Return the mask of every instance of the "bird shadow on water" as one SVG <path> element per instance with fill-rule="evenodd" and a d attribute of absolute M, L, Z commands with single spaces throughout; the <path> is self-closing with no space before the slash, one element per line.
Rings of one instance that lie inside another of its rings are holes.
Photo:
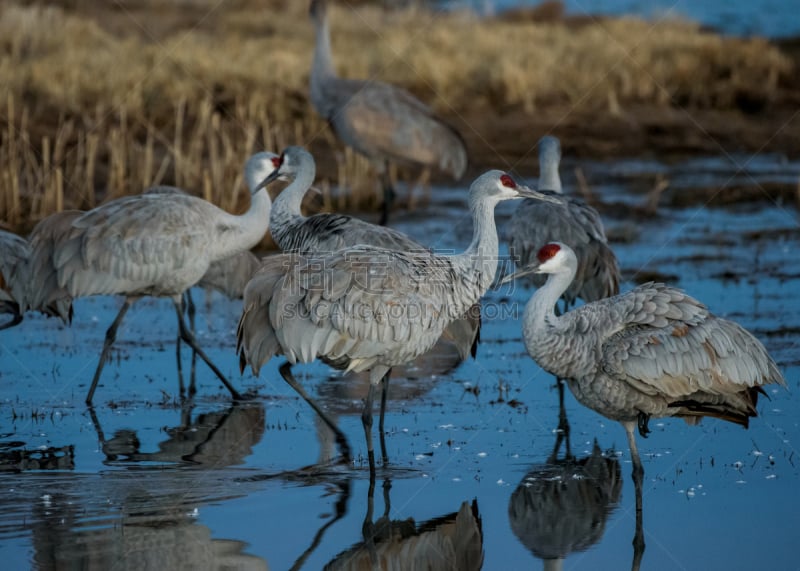
<path fill-rule="evenodd" d="M 553 452 L 545 463 L 535 465 L 528 471 L 512 494 L 509 503 L 508 513 L 511 529 L 521 543 L 536 557 L 543 560 L 545 570 L 552 571 L 563 569 L 564 559 L 570 554 L 584 551 L 601 541 L 609 517 L 619 507 L 623 483 L 620 463 L 614 455 L 603 453 L 595 438 L 590 455 L 578 458 L 568 453 L 559 458 L 558 453 L 564 437 L 559 433 Z M 633 545 L 632 570 L 640 569 L 644 551 L 641 510 L 637 514 Z M 642 482 L 636 485 L 637 508 L 641 506 Z"/>
<path fill-rule="evenodd" d="M 17 532 L 3 525 L 5 534 L 30 533 L 32 565 L 37 568 L 128 569 L 153 568 L 230 568 L 260 570 L 268 568 L 262 558 L 245 553 L 246 543 L 235 539 L 215 538 L 211 529 L 199 520 L 199 510 L 210 504 L 247 495 L 246 487 L 232 491 L 223 477 L 212 477 L 211 473 L 242 463 L 264 436 L 265 410 L 262 404 L 248 403 L 195 414 L 191 403 L 180 409 L 179 424 L 161 429 L 166 437 L 159 442 L 155 451 L 145 452 L 136 430 L 122 428 L 107 437 L 95 410 L 88 410 L 107 469 L 98 474 L 81 472 L 73 474 L 41 473 L 31 475 L 22 493 L 0 501 L 3 510 L 28 512 L 28 516 L 19 520 Z"/>

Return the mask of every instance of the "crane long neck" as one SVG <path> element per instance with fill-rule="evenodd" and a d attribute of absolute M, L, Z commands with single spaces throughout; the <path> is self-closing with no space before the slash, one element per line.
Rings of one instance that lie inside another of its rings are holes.
<path fill-rule="evenodd" d="M 283 248 L 282 242 L 294 226 L 303 222 L 306 218 L 302 215 L 301 208 L 303 199 L 306 193 L 313 183 L 316 169 L 308 167 L 299 169 L 293 182 L 286 187 L 279 195 L 275 201 L 270 218 L 270 229 L 273 237 L 280 247 Z"/>
<path fill-rule="evenodd" d="M 559 163 L 551 161 L 543 161 L 540 165 L 540 175 L 538 181 L 538 190 L 544 190 L 562 193 L 562 186 L 559 173 Z"/>
<path fill-rule="evenodd" d="M 220 260 L 250 249 L 257 245 L 263 238 L 269 226 L 271 205 L 271 201 L 266 189 L 262 189 L 251 196 L 251 203 L 249 209 L 243 215 L 235 215 L 225 212 L 222 219 L 216 225 L 216 229 L 222 232 L 214 242 L 215 249 L 212 255 L 213 261 Z"/>
<path fill-rule="evenodd" d="M 472 242 L 464 252 L 456 256 L 458 265 L 466 271 L 473 271 L 478 273 L 478 283 L 483 294 L 487 290 L 493 281 L 497 268 L 499 255 L 498 248 L 498 238 L 494 215 L 495 203 L 489 200 L 475 200 L 470 206 L 474 225 Z"/>
<path fill-rule="evenodd" d="M 333 64 L 329 29 L 327 20 L 327 16 L 324 12 L 314 20 L 316 36 L 316 40 L 311 73 L 312 89 L 317 80 L 333 77 L 337 77 Z"/>
<path fill-rule="evenodd" d="M 559 319 L 555 312 L 557 302 L 570 285 L 575 275 L 575 268 L 568 271 L 550 274 L 545 284 L 536 291 L 526 305 L 523 320 L 523 330 L 526 337 L 530 334 L 543 331 L 548 324 L 553 325 L 557 324 Z"/>

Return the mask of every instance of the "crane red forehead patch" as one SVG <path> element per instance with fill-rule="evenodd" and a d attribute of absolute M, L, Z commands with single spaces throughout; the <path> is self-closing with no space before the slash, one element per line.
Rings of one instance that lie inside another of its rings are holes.
<path fill-rule="evenodd" d="M 283 155 L 282 155 L 278 157 L 272 157 L 272 159 L 271 160 L 274 168 L 279 168 L 281 165 L 283 161 Z"/>
<path fill-rule="evenodd" d="M 537 254 L 537 258 L 541 264 L 555 256 L 561 249 L 559 245 L 554 243 L 550 243 L 545 245 L 539 250 Z"/>
<path fill-rule="evenodd" d="M 515 182 L 512 178 L 512 177 L 507 174 L 503 174 L 500 178 L 500 182 L 505 186 L 510 188 L 515 189 L 517 188 L 517 184 Z"/>

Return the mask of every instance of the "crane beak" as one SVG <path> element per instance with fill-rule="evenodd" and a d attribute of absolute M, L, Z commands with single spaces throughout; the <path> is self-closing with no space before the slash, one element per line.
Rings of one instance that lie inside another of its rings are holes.
<path fill-rule="evenodd" d="M 530 198 L 543 201 L 557 204 L 560 203 L 559 199 L 551 196 L 547 194 L 534 190 L 529 187 L 525 186 L 520 186 L 516 189 L 520 198 Z"/>
<path fill-rule="evenodd" d="M 279 169 L 275 169 L 272 173 L 265 178 L 256 188 L 255 191 L 256 192 L 266 187 L 271 183 L 277 179 L 281 177 L 282 174 Z"/>
<path fill-rule="evenodd" d="M 534 263 L 513 273 L 504 276 L 500 282 L 500 285 L 502 285 L 512 281 L 518 278 L 538 272 L 540 264 Z"/>

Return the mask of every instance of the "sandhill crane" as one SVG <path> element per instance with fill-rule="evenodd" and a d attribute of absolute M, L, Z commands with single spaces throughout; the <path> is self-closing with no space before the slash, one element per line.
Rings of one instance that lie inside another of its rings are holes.
<path fill-rule="evenodd" d="M 431 109 L 405 90 L 377 81 L 338 78 L 333 64 L 327 16 L 327 0 L 311 0 L 310 15 L 315 27 L 316 42 L 310 79 L 310 99 L 316 111 L 328 121 L 338 138 L 345 144 L 369 159 L 380 173 L 384 196 L 381 224 L 387 223 L 394 196 L 388 165 L 392 162 L 427 167 L 435 167 L 459 180 L 464 175 L 467 165 L 466 147 L 459 133 L 436 117 Z"/>
<path fill-rule="evenodd" d="M 196 285 L 201 287 L 215 289 L 232 299 L 242 298 L 245 286 L 254 274 L 259 265 L 259 260 L 251 251 L 246 250 L 229 257 L 212 262 L 201 280 Z M 191 292 L 188 288 L 184 294 L 185 309 L 187 314 L 192 335 L 195 335 L 195 321 L 196 309 Z M 144 194 L 177 194 L 188 195 L 186 191 L 177 187 L 166 185 L 159 185 L 145 189 Z M 181 336 L 179 331 L 176 342 L 176 357 L 178 369 L 179 387 L 180 394 L 184 395 L 181 349 Z M 190 381 L 188 392 L 190 396 L 196 393 L 196 354 L 193 350 L 191 360 Z M 272 160 L 279 155 L 265 151 L 258 154 L 263 161 Z"/>
<path fill-rule="evenodd" d="M 25 311 L 32 310 L 40 311 L 50 316 L 58 316 L 65 325 L 71 324 L 73 315 L 73 298 L 58 282 L 58 277 L 54 262 L 54 253 L 58 245 L 67 238 L 72 230 L 72 222 L 85 213 L 79 210 L 68 210 L 52 214 L 38 222 L 30 234 L 31 254 L 28 267 L 29 281 L 25 298 Z"/>
<path fill-rule="evenodd" d="M 626 431 L 634 469 L 633 476 L 637 487 L 641 485 L 643 470 L 633 430 L 638 426 L 641 436 L 647 436 L 650 417 L 678 416 L 695 425 L 703 416 L 712 416 L 747 427 L 750 417 L 756 416 L 757 397 L 765 384 L 785 384 L 783 376 L 763 345 L 750 333 L 735 322 L 716 317 L 701 303 L 678 289 L 657 283 L 643 284 L 626 293 L 589 303 L 559 316 L 554 313 L 555 305 L 574 279 L 578 266 L 575 252 L 564 243 L 549 243 L 539 250 L 536 264 L 518 273 L 538 272 L 549 275 L 546 284 L 536 291 L 526 306 L 523 318 L 523 337 L 529 354 L 545 370 L 565 380 L 578 401 L 606 417 L 620 422 Z M 637 513 L 641 513 L 641 500 L 637 497 Z"/>
<path fill-rule="evenodd" d="M 608 244 L 603 225 L 599 213 L 580 199 L 564 196 L 559 171 L 561 148 L 559 139 L 553 136 L 544 136 L 539 141 L 539 169 L 538 190 L 557 198 L 557 202 L 526 200 L 515 210 L 510 221 L 508 236 L 509 251 L 518 268 L 524 268 L 535 262 L 537 253 L 541 247 L 550 242 L 561 242 L 567 244 L 575 251 L 579 261 L 576 277 L 562 296 L 565 312 L 579 296 L 585 303 L 615 295 L 619 292 L 620 271 L 616 257 Z M 559 429 L 568 434 L 569 429 L 564 402 L 564 382 L 557 378 L 559 401 Z M 545 277 L 532 273 L 528 278 L 537 288 L 545 284 Z"/>
<path fill-rule="evenodd" d="M 596 210 L 579 199 L 563 195 L 559 171 L 561 152 L 559 139 L 552 136 L 546 136 L 539 140 L 539 154 L 540 172 L 538 187 L 539 192 L 547 192 L 558 198 L 558 202 L 549 202 L 526 200 L 515 210 L 510 221 L 509 234 L 509 250 L 519 268 L 524 268 L 535 262 L 537 253 L 541 247 L 550 242 L 561 242 L 571 247 L 578 257 L 579 263 L 575 279 L 564 293 L 565 310 L 572 306 L 577 297 L 589 302 L 615 295 L 619 292 L 620 273 L 616 257 L 608 244 L 601 218 Z M 546 282 L 543 276 L 534 274 L 527 279 L 538 288 Z"/>
<path fill-rule="evenodd" d="M 85 402 L 90 404 L 109 351 L 116 337 L 116 332 L 130 306 L 143 296 L 170 297 L 175 307 L 180 336 L 207 364 L 236 399 L 241 396 L 200 348 L 184 322 L 182 297 L 184 292 L 200 280 L 214 261 L 220 260 L 252 247 L 260 241 L 267 229 L 271 202 L 269 196 L 260 184 L 273 170 L 270 155 L 255 154 L 246 162 L 245 177 L 251 191 L 251 206 L 245 214 L 238 216 L 230 214 L 199 198 L 179 193 L 152 193 L 120 198 L 87 212 L 73 221 L 69 237 L 55 249 L 54 258 L 60 284 L 72 297 L 105 294 L 121 294 L 126 296 L 123 305 L 107 332 L 100 359 Z"/>
<path fill-rule="evenodd" d="M 57 245 L 64 240 L 71 231 L 71 223 L 85 212 L 77 210 L 68 210 L 49 215 L 36 224 L 26 242 L 17 236 L 13 244 L 18 247 L 24 242 L 26 246 L 27 252 L 24 262 L 24 267 L 18 267 L 15 273 L 4 272 L 10 276 L 19 310 L 22 314 L 28 311 L 39 311 L 50 317 L 59 317 L 65 325 L 71 324 L 73 316 L 72 296 L 63 288 L 59 286 L 57 274 L 53 260 L 54 251 Z M 10 245 L 2 249 L 7 252 L 15 252 Z"/>
<path fill-rule="evenodd" d="M 24 310 L 21 306 L 22 300 L 27 282 L 27 266 L 30 255 L 30 246 L 26 240 L 10 232 L 0 230 L 0 313 L 12 315 L 12 319 L 0 326 L 0 330 L 14 326 L 22 322 Z"/>
<path fill-rule="evenodd" d="M 332 213 L 321 213 L 308 217 L 302 216 L 301 207 L 304 196 L 313 183 L 315 175 L 315 162 L 313 156 L 302 147 L 292 146 L 285 149 L 279 158 L 273 159 L 274 171 L 266 180 L 265 185 L 278 178 L 293 181 L 276 197 L 270 217 L 270 233 L 282 251 L 310 255 L 333 252 L 343 248 L 364 244 L 405 252 L 424 251 L 430 250 L 398 230 L 372 224 L 351 216 Z M 463 360 L 476 353 L 480 327 L 480 305 L 476 304 L 461 318 L 448 325 L 443 336 L 451 340 L 456 347 Z M 388 387 L 388 377 L 382 387 L 379 432 L 383 444 L 385 410 Z M 385 449 L 382 445 L 385 461 Z"/>
<path fill-rule="evenodd" d="M 392 367 L 407 363 L 431 348 L 451 321 L 460 317 L 487 291 L 493 280 L 498 260 L 498 241 L 494 217 L 494 206 L 501 201 L 540 194 L 518 186 L 508 174 L 496 170 L 487 172 L 471 183 L 469 202 L 474 224 L 473 241 L 462 254 L 445 256 L 423 251 L 403 252 L 365 245 L 356 246 L 318 257 L 289 253 L 268 258 L 246 288 L 243 312 L 237 332 L 237 346 L 242 368 L 248 363 L 256 375 L 263 364 L 276 354 L 284 354 L 290 363 L 311 361 L 319 357 L 338 369 L 369 372 L 371 382 L 362 413 L 371 474 L 375 469 L 371 430 L 374 389 L 390 372 Z M 291 376 L 283 376 L 335 432 L 342 454 L 349 459 L 349 449 L 344 436 L 335 424 Z"/>
<path fill-rule="evenodd" d="M 544 560 L 544 571 L 555 571 L 563 568 L 563 560 L 571 553 L 586 550 L 602 538 L 607 520 L 618 504 L 622 489 L 622 480 L 619 462 L 616 458 L 604 456 L 595 440 L 591 455 L 579 460 L 572 457 L 536 466 L 528 472 L 512 494 L 509 503 L 508 512 L 511 529 L 522 544 L 535 556 Z"/>

